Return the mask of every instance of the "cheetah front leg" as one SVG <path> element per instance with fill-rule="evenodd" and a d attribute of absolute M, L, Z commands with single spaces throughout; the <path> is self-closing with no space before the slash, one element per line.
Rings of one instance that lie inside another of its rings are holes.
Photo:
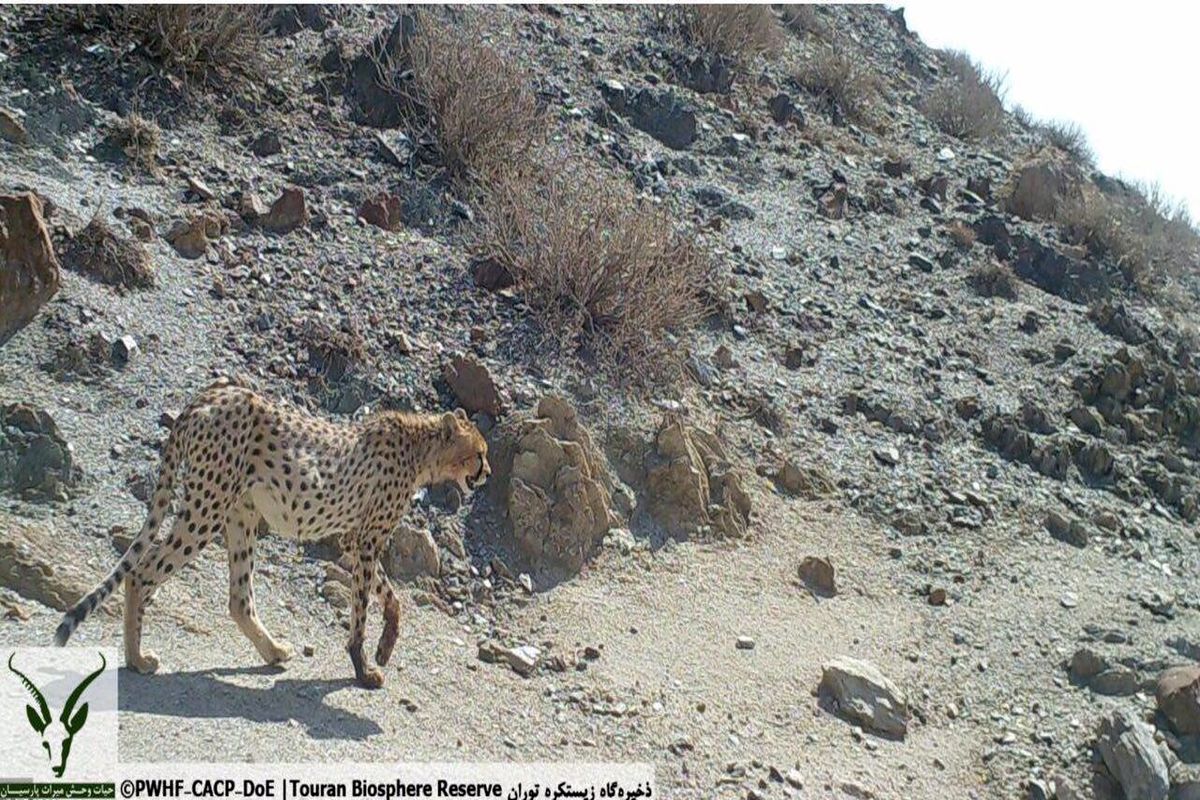
<path fill-rule="evenodd" d="M 356 679 L 361 686 L 370 689 L 381 688 L 384 682 L 384 675 L 378 667 L 364 664 L 363 644 L 365 631 L 365 625 L 371 585 L 375 576 L 377 547 L 380 535 L 371 531 L 357 542 L 351 542 L 352 556 L 355 562 L 352 578 L 352 617 L 349 642 L 347 648 L 355 673 Z"/>
<path fill-rule="evenodd" d="M 258 523 L 261 517 L 249 499 L 245 499 L 229 511 L 226 528 L 226 541 L 230 565 L 229 588 L 229 613 L 240 629 L 252 643 L 267 664 L 279 664 L 292 658 L 295 650 L 288 642 L 275 640 L 263 626 L 256 613 L 253 585 L 254 553 Z"/>
<path fill-rule="evenodd" d="M 380 666 L 386 666 L 389 661 L 398 637 L 398 628 L 400 613 L 400 605 L 392 585 L 381 563 L 376 562 L 376 581 L 375 590 L 383 609 L 384 626 L 377 647 L 375 658 L 376 663 Z"/>

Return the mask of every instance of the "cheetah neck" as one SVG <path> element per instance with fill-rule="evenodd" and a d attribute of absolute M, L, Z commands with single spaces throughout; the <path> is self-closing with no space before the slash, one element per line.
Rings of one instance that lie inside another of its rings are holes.
<path fill-rule="evenodd" d="M 368 430 L 381 438 L 393 458 L 399 461 L 403 473 L 405 467 L 412 471 L 407 474 L 413 484 L 411 488 L 415 490 L 431 485 L 437 479 L 438 459 L 442 446 L 441 414 L 430 415 L 396 412 L 383 412 L 365 423 Z"/>

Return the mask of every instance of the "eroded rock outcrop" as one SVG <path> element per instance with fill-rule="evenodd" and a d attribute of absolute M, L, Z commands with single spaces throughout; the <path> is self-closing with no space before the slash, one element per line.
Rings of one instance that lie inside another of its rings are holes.
<path fill-rule="evenodd" d="M 22 402 L 0 406 L 0 489 L 34 500 L 65 500 L 69 490 L 81 479 L 81 471 L 74 463 L 71 449 L 48 413 L 34 406 Z"/>
<path fill-rule="evenodd" d="M 0 346 L 30 321 L 38 311 L 58 290 L 60 283 L 60 267 L 43 220 L 42 202 L 32 193 L 0 196 L 0 258 L 4 259 L 0 273 Z"/>
<path fill-rule="evenodd" d="M 621 522 L 612 507 L 613 484 L 606 460 L 579 421 L 575 409 L 561 397 L 547 396 L 540 401 L 535 414 L 516 415 L 498 428 L 490 453 L 494 488 L 507 512 L 516 549 L 535 566 L 578 572 L 609 529 Z"/>
<path fill-rule="evenodd" d="M 645 457 L 645 487 L 650 515 L 672 536 L 713 535 L 738 538 L 746 535 L 752 502 L 743 485 L 743 476 L 731 463 L 722 444 L 712 433 L 685 424 L 681 419 L 668 417 L 658 431 Z"/>
<path fill-rule="evenodd" d="M 53 531 L 39 523 L 19 519 L 0 510 L 0 531 L 5 532 L 0 538 L 0 586 L 8 588 L 27 598 L 60 611 L 68 609 L 95 586 L 99 578 L 88 574 L 76 566 L 79 560 L 76 553 L 68 549 L 71 539 L 55 536 Z"/>

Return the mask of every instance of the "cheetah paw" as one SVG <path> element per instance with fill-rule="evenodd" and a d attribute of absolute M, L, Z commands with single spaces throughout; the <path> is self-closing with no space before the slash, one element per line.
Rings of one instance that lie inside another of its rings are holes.
<path fill-rule="evenodd" d="M 264 655 L 267 664 L 281 664 L 293 658 L 295 654 L 295 649 L 289 642 L 279 642 L 270 647 Z"/>
<path fill-rule="evenodd" d="M 160 665 L 160 661 L 157 655 L 152 651 L 146 650 L 139 656 L 135 656 L 127 658 L 127 663 L 128 667 L 141 674 L 151 674 L 157 671 Z"/>
<path fill-rule="evenodd" d="M 384 676 L 381 670 L 374 668 L 365 669 L 358 679 L 360 685 L 365 688 L 370 689 L 378 689 L 382 687 L 384 683 Z"/>

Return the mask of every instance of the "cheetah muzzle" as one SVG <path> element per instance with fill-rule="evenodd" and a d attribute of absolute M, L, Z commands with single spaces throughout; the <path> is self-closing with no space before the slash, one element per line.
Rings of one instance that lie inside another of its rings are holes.
<path fill-rule="evenodd" d="M 181 414 L 164 446 L 160 473 L 144 526 L 105 581 L 64 615 L 54 639 L 63 646 L 80 623 L 124 582 L 124 643 L 127 666 L 143 673 L 157 670 L 159 657 L 140 646 L 145 607 L 159 585 L 186 565 L 222 534 L 230 562 L 229 609 L 232 618 L 269 665 L 291 659 L 293 647 L 270 636 L 254 609 L 253 572 L 257 531 L 262 520 L 283 537 L 309 541 L 340 533 L 352 570 L 352 609 L 348 651 L 358 684 L 372 689 L 384 685 L 381 667 L 387 665 L 398 637 L 400 606 L 393 587 L 378 561 L 390 536 L 405 515 L 414 492 L 431 484 L 454 482 L 466 497 L 490 476 L 485 440 L 463 411 L 425 415 L 382 412 L 355 424 L 336 424 L 223 380 L 199 393 Z M 373 594 L 381 605 L 384 625 L 372 665 L 364 661 L 363 642 L 367 609 Z M 165 539 L 157 535 L 168 514 L 174 521 Z"/>

